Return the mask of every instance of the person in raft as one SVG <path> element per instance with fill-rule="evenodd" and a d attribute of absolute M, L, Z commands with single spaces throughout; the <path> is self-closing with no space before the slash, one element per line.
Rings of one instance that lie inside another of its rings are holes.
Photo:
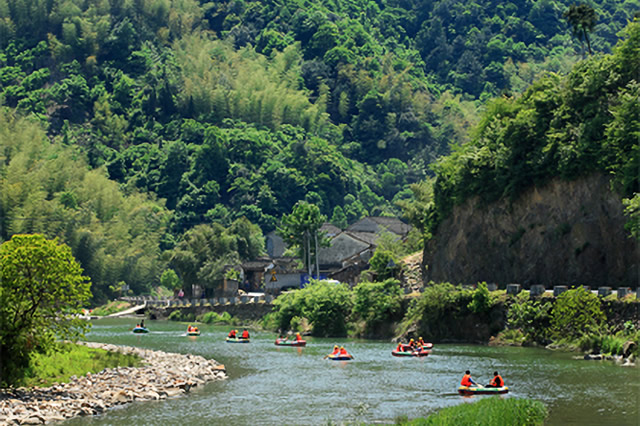
<path fill-rule="evenodd" d="M 494 387 L 498 388 L 504 386 L 504 381 L 497 371 L 494 371 L 494 376 L 491 380 L 489 385 L 486 386 L 488 387 Z"/>
<path fill-rule="evenodd" d="M 331 356 L 335 356 L 339 355 L 340 351 L 340 349 L 336 344 L 333 349 L 333 352 L 329 355 Z"/>
<path fill-rule="evenodd" d="M 231 330 L 229 333 L 228 338 L 236 338 L 236 330 Z"/>
<path fill-rule="evenodd" d="M 417 340 L 417 345 L 419 349 L 423 348 L 425 346 L 425 342 L 424 342 L 422 337 L 419 337 L 418 342 Z"/>
<path fill-rule="evenodd" d="M 396 352 L 403 352 L 403 344 L 400 342 L 399 341 L 397 348 L 396 347 Z"/>
<path fill-rule="evenodd" d="M 303 340 L 302 337 L 298 331 L 295 336 L 295 340 L 297 341 L 301 341 Z"/>
<path fill-rule="evenodd" d="M 249 333 L 247 329 L 245 328 L 242 333 L 241 338 L 244 339 L 249 339 L 250 337 L 249 338 Z"/>
<path fill-rule="evenodd" d="M 346 350 L 343 346 L 340 347 L 339 356 L 343 357 L 343 356 L 347 357 L 351 356 L 350 355 Z"/>
<path fill-rule="evenodd" d="M 471 378 L 471 374 L 469 370 L 466 370 L 464 375 L 461 381 L 461 386 L 465 386 L 469 387 L 473 386 L 477 386 L 477 383 Z"/>

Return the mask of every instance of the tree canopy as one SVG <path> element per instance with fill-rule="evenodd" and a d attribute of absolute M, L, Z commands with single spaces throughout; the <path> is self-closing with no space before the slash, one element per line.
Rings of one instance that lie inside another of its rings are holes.
<path fill-rule="evenodd" d="M 57 339 L 74 339 L 80 336 L 87 327 L 86 323 L 76 317 L 91 295 L 89 278 L 85 276 L 78 262 L 74 259 L 68 246 L 59 244 L 57 240 L 49 240 L 41 235 L 25 235 L 17 234 L 0 246 L 0 341 L 0 383 L 4 386 L 17 383 L 23 375 L 29 363 L 30 354 L 34 351 L 45 352 L 53 348 Z"/>

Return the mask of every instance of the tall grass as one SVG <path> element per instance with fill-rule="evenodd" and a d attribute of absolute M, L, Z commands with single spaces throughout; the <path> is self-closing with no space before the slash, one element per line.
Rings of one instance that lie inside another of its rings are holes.
<path fill-rule="evenodd" d="M 124 366 L 139 366 L 142 360 L 134 355 L 129 355 L 69 343 L 65 343 L 60 345 L 60 350 L 47 354 L 34 354 L 31 359 L 30 366 L 22 384 L 26 386 L 49 386 L 55 383 L 68 382 L 71 376 L 80 376 L 89 372 L 96 373 L 106 368 L 112 368 Z"/>
<path fill-rule="evenodd" d="M 421 425 L 454 425 L 458 426 L 473 425 L 501 426 L 506 425 L 542 425 L 548 414 L 546 406 L 541 402 L 527 399 L 505 398 L 488 397 L 473 403 L 463 404 L 445 408 L 427 418 L 422 418 L 409 421 L 399 418 L 395 424 L 416 426 Z"/>

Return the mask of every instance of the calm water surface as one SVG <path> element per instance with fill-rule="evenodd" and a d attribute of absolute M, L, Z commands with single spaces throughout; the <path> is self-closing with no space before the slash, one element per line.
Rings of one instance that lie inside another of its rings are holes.
<path fill-rule="evenodd" d="M 432 355 L 420 359 L 391 357 L 394 344 L 379 341 L 309 338 L 306 348 L 275 347 L 275 334 L 253 332 L 251 344 L 231 344 L 223 341 L 230 327 L 201 326 L 202 335 L 196 338 L 183 336 L 186 325 L 173 322 L 148 321 L 149 335 L 135 335 L 130 332 L 134 319 L 112 319 L 95 321 L 87 340 L 201 355 L 225 364 L 229 379 L 192 390 L 189 395 L 170 400 L 135 403 L 110 410 L 104 415 L 67 421 L 64 425 L 312 425 L 343 422 L 392 423 L 396 417 L 405 415 L 411 418 L 426 416 L 440 408 L 497 396 L 461 397 L 456 392 L 463 370 L 470 369 L 474 378 L 486 384 L 496 369 L 500 371 L 511 392 L 504 397 L 532 398 L 544 401 L 550 409 L 549 425 L 640 425 L 640 369 L 619 367 L 607 362 L 590 362 L 572 359 L 572 354 L 547 351 L 542 349 L 443 344 L 435 346 Z M 344 345 L 356 358 L 349 362 L 322 360 L 335 344 Z"/>

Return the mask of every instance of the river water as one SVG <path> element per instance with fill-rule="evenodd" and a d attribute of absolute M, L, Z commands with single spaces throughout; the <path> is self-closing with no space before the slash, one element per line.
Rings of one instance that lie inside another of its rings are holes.
<path fill-rule="evenodd" d="M 313 425 L 333 423 L 393 423 L 398 416 L 413 418 L 426 416 L 441 408 L 498 396 L 460 397 L 456 391 L 464 370 L 469 369 L 477 381 L 487 384 L 494 370 L 499 370 L 511 392 L 503 397 L 531 398 L 545 402 L 551 411 L 547 425 L 640 425 L 640 368 L 621 368 L 609 362 L 574 360 L 572 354 L 533 348 L 494 347 L 452 344 L 436 344 L 431 355 L 424 358 L 398 358 L 390 356 L 394 344 L 378 341 L 341 339 L 309 338 L 306 348 L 287 348 L 274 346 L 275 334 L 254 331 L 250 344 L 233 344 L 223 341 L 230 327 L 201 325 L 202 335 L 198 337 L 184 337 L 185 325 L 174 322 L 148 321 L 149 335 L 135 335 L 130 332 L 134 319 L 96 320 L 86 340 L 200 355 L 224 363 L 230 379 L 194 389 L 186 396 L 168 400 L 136 403 L 113 409 L 102 415 L 69 420 L 65 425 Z M 342 345 L 356 357 L 350 362 L 325 361 L 322 357 L 331 351 L 334 344 Z"/>

